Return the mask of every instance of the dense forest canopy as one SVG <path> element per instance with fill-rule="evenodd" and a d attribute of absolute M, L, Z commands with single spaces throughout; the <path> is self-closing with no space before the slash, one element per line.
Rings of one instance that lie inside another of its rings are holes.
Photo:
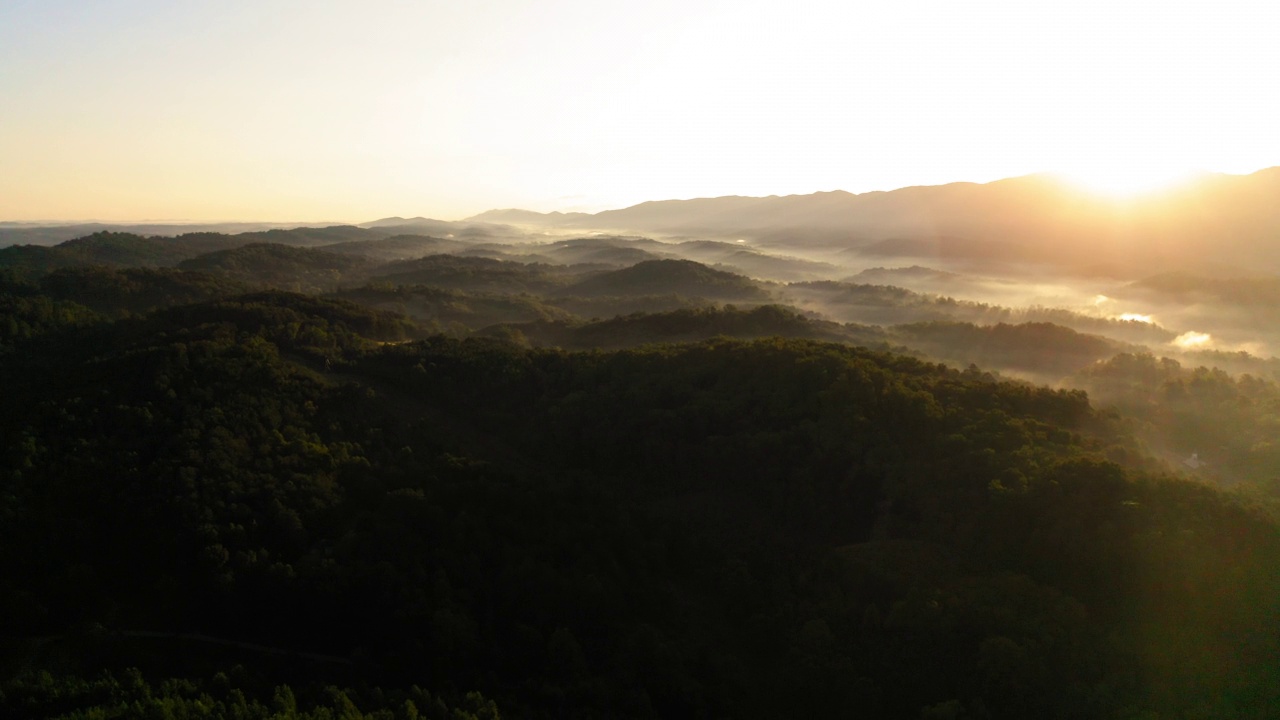
<path fill-rule="evenodd" d="M 1280 704 L 1280 395 L 1273 360 L 1246 353 L 1152 354 L 1173 333 L 1157 325 L 1034 307 L 1009 307 L 854 281 L 749 277 L 726 269 L 742 249 L 693 243 L 714 268 L 680 255 L 678 243 L 608 236 L 557 243 L 499 243 L 491 228 L 437 242 L 394 225 L 168 239 L 101 235 L 54 247 L 0 249 L 0 377 L 11 412 L 0 414 L 0 714 L 17 717 L 511 717 L 1264 718 Z M 865 275 L 863 280 L 959 281 L 929 270 Z"/>

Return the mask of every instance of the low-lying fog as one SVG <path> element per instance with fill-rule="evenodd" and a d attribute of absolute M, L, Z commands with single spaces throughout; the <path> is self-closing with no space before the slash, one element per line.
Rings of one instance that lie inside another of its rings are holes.
<path fill-rule="evenodd" d="M 273 229 L 238 234 L 190 233 L 173 238 L 104 234 L 75 239 L 56 246 L 0 248 L 0 270 L 55 297 L 93 305 L 96 297 L 121 295 L 132 312 L 149 312 L 147 283 L 180 282 L 155 267 L 220 276 L 228 288 L 271 289 L 320 294 L 412 317 L 420 333 L 493 336 L 531 345 L 612 349 L 651 343 L 697 341 L 721 335 L 744 338 L 778 336 L 841 342 L 906 353 L 959 368 L 1064 388 L 1085 389 L 1098 406 L 1112 404 L 1138 423 L 1147 446 L 1176 465 L 1195 453 L 1197 474 L 1214 473 L 1217 480 L 1280 476 L 1280 445 L 1272 450 L 1280 397 L 1280 277 L 1207 262 L 1079 263 L 1079 254 L 1032 260 L 1024 253 L 1003 254 L 999 246 L 950 238 L 939 240 L 844 238 L 800 232 L 659 234 L 394 218 L 360 227 Z"/>
<path fill-rule="evenodd" d="M 1280 474 L 1280 450 L 1273 445 L 1272 430 L 1279 422 L 1270 408 L 1280 407 L 1280 362 L 1273 357 L 1280 348 L 1280 277 L 1212 268 L 1198 275 L 1194 268 L 1070 267 L 982 258 L 893 255 L 852 248 L 818 250 L 746 237 L 641 237 L 604 233 L 538 237 L 502 247 L 486 245 L 491 257 L 553 263 L 591 263 L 624 267 L 649 259 L 685 259 L 757 280 L 768 292 L 768 300 L 734 301 L 737 308 L 770 301 L 791 307 L 816 322 L 832 322 L 809 336 L 894 348 L 964 368 L 971 363 L 1001 375 L 1059 387 L 1087 390 L 1096 406 L 1113 405 L 1133 423 L 1148 452 L 1174 471 L 1230 486 Z M 594 333 L 591 338 L 617 337 L 615 328 Z"/>
<path fill-rule="evenodd" d="M 1003 262 L 998 259 L 909 255 L 896 256 L 855 248 L 813 249 L 744 237 L 644 237 L 603 231 L 559 233 L 543 230 L 518 243 L 474 245 L 463 253 L 523 261 L 561 264 L 594 263 L 619 266 L 657 258 L 686 259 L 770 283 L 777 299 L 815 316 L 843 323 L 894 324 L 947 319 L 978 324 L 1030 322 L 1050 322 L 1147 348 L 1153 354 L 1186 359 L 1194 365 L 1196 352 L 1216 351 L 1270 358 L 1280 349 L 1280 312 L 1264 298 L 1240 298 L 1223 291 L 1223 278 L 1207 279 L 1204 287 L 1194 286 L 1199 278 L 1184 271 L 1143 274 L 1141 268 L 1063 268 L 1045 264 Z M 876 286 L 910 291 L 891 298 L 851 286 Z M 1275 277 L 1274 286 L 1280 294 L 1280 277 Z"/>

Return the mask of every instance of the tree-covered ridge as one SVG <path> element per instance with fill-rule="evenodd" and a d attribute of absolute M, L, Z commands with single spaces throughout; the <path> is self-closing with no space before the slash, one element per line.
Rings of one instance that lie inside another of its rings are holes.
<path fill-rule="evenodd" d="M 1000 324 L 988 326 L 951 322 L 916 323 L 884 327 L 838 323 L 807 316 L 785 306 L 767 304 L 746 309 L 729 305 L 685 308 L 662 312 L 640 312 L 589 322 L 566 318 L 539 317 L 520 322 L 500 322 L 480 330 L 482 334 L 534 345 L 578 349 L 598 348 L 619 349 L 649 344 L 701 341 L 720 336 L 748 339 L 775 336 L 828 341 L 896 350 L 901 353 L 942 360 L 957 366 L 976 365 L 1054 383 L 1131 347 L 1097 336 L 1083 334 L 1049 323 Z M 417 316 L 417 311 L 404 304 L 401 308 Z"/>
<path fill-rule="evenodd" d="M 169 268 L 108 268 L 97 266 L 93 267 L 60 269 L 38 279 L 33 291 L 54 299 L 78 302 L 107 315 L 143 314 L 169 306 L 189 304 L 244 293 L 249 288 L 240 282 L 202 272 L 185 272 Z"/>
<path fill-rule="evenodd" d="M 99 231 L 86 236 L 68 240 L 51 247 L 23 245 L 0 248 L 0 268 L 7 268 L 23 276 L 34 278 L 58 269 L 102 266 L 118 268 L 159 267 L 171 267 L 186 259 L 247 244 L 252 241 L 248 235 L 232 235 L 208 232 L 183 234 L 176 237 L 151 237 L 125 232 Z"/>
<path fill-rule="evenodd" d="M 317 249 L 276 244 L 255 243 L 203 255 L 183 261 L 178 265 L 179 269 L 210 273 L 251 285 L 285 290 L 318 292 L 333 290 L 341 284 L 348 273 L 368 264 L 361 259 Z"/>
<path fill-rule="evenodd" d="M 1082 334 L 1068 328 L 1050 323 L 999 324 L 980 326 L 969 323 L 941 322 L 896 325 L 889 328 L 889 334 L 904 345 L 918 349 L 928 356 L 959 365 L 972 364 L 1037 374 L 1052 383 L 1065 376 L 1113 356 L 1128 347 L 1098 336 Z"/>
<path fill-rule="evenodd" d="M 575 319 L 574 315 L 547 300 L 524 294 L 516 295 L 465 292 L 420 285 L 411 286 L 376 283 L 360 287 L 340 290 L 334 296 L 363 306 L 406 314 L 423 325 L 439 330 L 464 335 L 475 329 L 481 329 L 500 324 L 558 320 L 571 321 Z"/>
<path fill-rule="evenodd" d="M 596 237 L 577 242 L 569 241 L 559 243 L 551 248 L 544 250 L 541 254 L 553 261 L 566 264 L 600 264 L 618 266 L 631 266 L 642 262 L 654 260 L 659 257 L 651 251 L 659 248 L 654 247 L 655 243 L 629 243 L 619 238 L 617 244 L 601 242 Z"/>
<path fill-rule="evenodd" d="M 401 716 L 416 684 L 479 716 L 466 694 L 478 690 L 513 717 L 1264 717 L 1280 698 L 1280 544 L 1273 383 L 1131 354 L 1095 363 L 1129 347 L 1008 310 L 892 288 L 841 284 L 767 285 L 680 260 L 623 269 L 441 255 L 379 266 L 377 253 L 424 245 L 406 239 L 366 255 L 265 245 L 224 253 L 218 271 L 84 266 L 0 277 L 0 379 L 11 411 L 0 422 L 0 714 L 45 715 L 275 713 L 274 688 L 292 687 L 302 716 Z M 760 300 L 799 288 L 852 308 L 971 314 L 991 323 L 842 324 Z M 1072 382 L 1091 395 L 1005 382 L 975 366 L 959 371 L 924 358 L 1055 377 L 1080 370 Z M 569 241 L 570 257 L 653 247 L 654 240 Z M 313 273 L 341 272 L 343 284 L 328 297 L 286 292 Z M 471 246 L 463 251 L 532 259 L 548 248 Z M 736 307 L 707 301 L 738 290 L 766 292 Z M 1188 477 L 1240 482 L 1250 491 L 1221 491 Z M 237 272 L 272 290 L 246 294 Z M 115 681 L 136 665 L 146 680 Z M 211 250 L 220 236 L 187 238 Z M 1221 356 L 1244 368 L 1265 361 Z"/>
<path fill-rule="evenodd" d="M 1172 359 L 1124 353 L 1084 370 L 1074 380 L 1100 402 L 1115 407 L 1135 424 L 1135 430 L 1153 452 L 1165 455 L 1180 469 L 1230 485 L 1243 484 L 1262 490 L 1272 503 L 1280 500 L 1280 444 L 1276 441 L 1280 424 L 1280 387 L 1275 382 L 1246 374 L 1235 378 L 1218 369 L 1184 367 Z"/>
<path fill-rule="evenodd" d="M 116 267 L 154 267 L 175 265 L 180 260 L 193 254 L 180 245 L 167 238 L 145 238 L 134 234 L 103 231 L 85 237 L 67 241 L 53 247 L 27 246 L 12 246 L 0 249 L 0 265 L 24 277 L 36 277 L 61 268 L 101 265 Z"/>
<path fill-rule="evenodd" d="M 245 699 L 268 706 L 272 686 L 307 684 L 282 680 L 272 654 L 245 649 L 229 659 L 192 635 L 333 658 L 338 687 L 382 687 L 388 699 L 416 684 L 455 699 L 477 689 L 514 717 L 726 717 L 871 716 L 913 718 L 952 710 L 992 717 L 1256 716 L 1276 701 L 1278 529 L 1269 517 L 1210 487 L 1151 474 L 1124 424 L 1092 408 L 1084 394 L 1007 383 L 899 355 L 806 340 L 717 341 L 612 352 L 524 349 L 497 340 L 433 337 L 420 342 L 381 344 L 411 332 L 400 317 L 301 295 L 266 293 L 166 309 L 149 316 L 52 330 L 22 341 L 0 363 L 10 402 L 29 411 L 1 417 L 0 578 L 0 607 L 5 636 L 98 648 L 67 654 L 79 677 L 128 666 L 125 648 L 139 648 L 194 679 L 243 663 Z M 48 660 L 46 652 L 6 643 L 6 672 Z"/>
<path fill-rule="evenodd" d="M 274 229 L 265 231 L 242 233 L 236 236 L 247 244 L 280 244 L 304 247 L 314 247 L 337 243 L 364 240 L 373 240 L 388 236 L 389 231 L 377 228 L 369 229 L 348 225 L 335 225 L 321 228 L 302 227 L 290 229 Z"/>
<path fill-rule="evenodd" d="M 73 302 L 55 300 L 43 295 L 0 293 L 0 354 L 11 352 L 25 341 L 48 332 L 90 325 L 105 321 L 106 318 L 84 306 Z"/>
<path fill-rule="evenodd" d="M 1065 309 L 1040 307 L 1012 308 L 929 293 L 916 292 L 899 286 L 826 281 L 818 282 L 790 283 L 781 293 L 784 299 L 805 310 L 820 312 L 841 321 L 890 325 L 947 321 L 991 325 L 1002 324 L 1051 323 L 1080 332 L 1106 336 L 1125 342 L 1164 344 L 1174 339 L 1175 334 L 1155 323 L 1094 317 Z"/>
<path fill-rule="evenodd" d="M 375 308 L 403 310 L 428 327 L 456 334 L 475 333 L 495 324 L 550 320 L 568 325 L 644 312 L 659 313 L 708 307 L 724 302 L 748 303 L 783 302 L 809 315 L 860 325 L 917 325 L 923 322 L 972 323 L 987 326 L 1051 323 L 1083 333 L 1160 349 L 1175 338 L 1172 332 L 1151 322 L 1115 320 L 1051 307 L 1010 308 L 891 287 L 825 281 L 766 284 L 687 260 L 652 260 L 617 269 L 615 265 L 648 254 L 672 254 L 685 250 L 710 260 L 760 254 L 763 262 L 790 261 L 736 244 L 700 241 L 668 243 L 642 238 L 599 236 L 545 243 L 498 243 L 387 234 L 401 229 L 337 227 L 236 234 L 192 233 L 175 238 L 146 238 L 116 234 L 109 243 L 101 235 L 68 242 L 56 248 L 12 248 L 19 255 L 32 250 L 67 254 L 66 248 L 124 245 L 142 259 L 159 242 L 187 269 L 200 269 L 224 280 L 256 287 L 306 292 L 338 292 L 363 285 L 417 287 L 464 294 L 474 299 L 452 303 L 424 298 L 401 306 L 374 298 Z M 1028 347 L 1012 353 L 988 353 L 966 346 L 976 334 L 956 332 L 956 343 L 936 342 L 937 332 L 914 347 L 939 359 L 962 364 L 977 362 L 1006 373 L 1022 373 L 1039 381 L 1055 382 L 1097 351 L 1095 339 L 1077 335 L 1061 360 L 1028 358 Z M 132 312 L 202 299 L 180 290 L 169 293 L 152 281 L 151 300 L 121 297 L 78 301 L 109 313 Z M 10 269 L 10 275 L 39 280 L 55 265 Z M 1257 358 L 1231 359 L 1230 369 L 1259 372 Z M 442 251 L 458 254 L 391 260 L 407 253 Z M 608 258 L 605 264 L 559 264 L 588 257 Z M 351 237 L 359 238 L 313 248 L 296 245 Z M 268 237 L 287 244 L 245 244 Z M 904 277 L 936 272 L 907 268 Z M 810 333 L 809 337 L 836 339 L 829 334 Z M 911 336 L 894 341 L 912 347 Z M 1126 345 L 1115 345 L 1115 352 L 1132 349 Z"/>
<path fill-rule="evenodd" d="M 332 686 L 302 689 L 301 696 L 288 684 L 258 689 L 242 687 L 244 670 L 238 667 L 229 674 L 220 672 L 207 680 L 169 678 L 155 682 L 133 667 L 118 673 L 107 672 L 90 680 L 72 676 L 55 676 L 47 672 L 20 676 L 0 685 L 0 710 L 8 716 L 62 720 L 98 720 L 141 717 L 174 720 L 181 718 L 233 718 L 255 720 L 501 720 L 497 707 L 478 693 L 470 693 L 454 706 L 420 687 L 388 693 L 376 687 L 364 692 Z"/>
<path fill-rule="evenodd" d="M 703 341 L 722 336 L 745 339 L 771 337 L 804 338 L 873 346 L 886 345 L 893 335 L 878 328 L 849 326 L 806 317 L 785 306 L 764 305 L 743 309 L 731 305 L 682 308 L 665 312 L 638 312 L 589 323 L 566 319 L 541 318 L 521 323 L 504 323 L 485 328 L 482 334 L 511 339 L 523 338 L 524 342 L 535 345 L 579 349 L 620 349 L 655 343 L 673 343 Z"/>
<path fill-rule="evenodd" d="M 344 241 L 321 246 L 325 252 L 343 254 L 363 257 L 376 261 L 388 262 L 394 260 L 409 259 L 462 250 L 468 247 L 468 242 L 418 235 L 394 235 L 390 237 Z"/>
<path fill-rule="evenodd" d="M 565 290 L 564 294 L 588 296 L 649 295 L 676 294 L 728 301 L 767 301 L 770 294 L 757 283 L 743 276 L 711 268 L 689 260 L 668 260 L 664 259 L 641 262 L 626 268 L 590 277 Z"/>
<path fill-rule="evenodd" d="M 181 260 L 180 268 L 214 275 L 180 274 L 168 269 L 118 268 L 116 273 L 90 268 L 8 274 L 35 280 L 47 295 L 68 299 L 113 316 L 228 295 L 247 286 L 309 292 L 335 292 L 378 309 L 408 313 L 424 328 L 458 335 L 518 333 L 533 343 L 585 348 L 596 336 L 613 347 L 708 338 L 720 333 L 742 337 L 760 337 L 763 326 L 740 322 L 720 328 L 711 307 L 728 299 L 743 298 L 752 305 L 777 297 L 810 316 L 806 326 L 779 330 L 778 334 L 856 343 L 888 343 L 955 364 L 975 363 L 1000 372 L 1052 384 L 1097 360 L 1136 348 L 1138 342 L 1159 348 L 1174 338 L 1171 332 L 1153 323 L 1107 319 L 1061 309 L 1035 307 L 1015 309 L 890 287 L 833 282 L 806 282 L 772 286 L 686 260 L 654 260 L 611 271 L 608 265 L 566 265 L 526 260 L 570 252 L 569 258 L 617 250 L 647 253 L 692 245 L 705 255 L 748 252 L 737 244 L 700 242 L 673 244 L 638 238 L 614 237 L 579 238 L 549 244 L 467 245 L 464 241 L 381 235 L 337 244 L 343 252 L 275 244 L 242 245 Z M 116 237 L 120 244 L 167 242 L 184 252 L 250 238 L 204 233 L 173 238 Z M 1221 366 L 1237 372 L 1275 374 L 1259 357 L 1221 357 Z M 415 248 L 447 248 L 469 255 L 437 255 L 385 262 L 385 258 Z M 335 237 L 362 236 L 364 229 L 340 228 L 299 228 L 296 233 Z M 622 327 L 622 318 L 639 312 L 657 315 L 642 322 L 631 317 L 624 332 L 613 332 L 599 321 Z M 850 324 L 841 330 L 815 324 L 823 316 Z M 64 246 L 100 246 L 102 238 L 94 236 Z M 509 329 L 495 326 L 531 322 L 536 326 Z M 408 288 L 418 288 L 416 299 L 403 301 Z M 289 239 L 295 231 L 274 231 L 277 239 Z M 399 301 L 386 294 L 398 287 Z M 905 274 L 933 273 L 919 268 Z M 480 257 L 487 252 L 506 259 Z"/>
<path fill-rule="evenodd" d="M 384 260 L 401 257 L 415 245 L 429 245 L 433 239 L 415 235 L 401 235 L 388 239 L 394 231 L 386 229 L 367 229 L 349 226 L 334 226 L 322 228 L 305 227 L 233 234 L 214 232 L 189 232 L 172 237 L 140 235 L 128 232 L 100 231 L 51 246 L 17 245 L 0 248 L 0 267 L 32 279 L 57 269 L 94 266 L 119 267 L 168 267 L 212 253 L 224 253 L 211 260 L 197 262 L 193 267 L 200 269 L 218 269 L 245 272 L 255 269 L 267 273 L 267 277 L 280 281 L 292 270 L 302 269 L 291 265 L 314 263 L 317 256 L 263 249 L 227 256 L 225 252 L 252 245 L 306 249 L 323 246 L 335 246 L 333 251 Z M 455 250 L 465 244 L 436 240 Z M 355 251 L 366 244 L 367 252 Z"/>
<path fill-rule="evenodd" d="M 320 351 L 329 356 L 367 345 L 368 341 L 397 342 L 422 334 L 416 323 L 400 314 L 372 309 L 342 300 L 275 291 L 234 296 L 211 302 L 172 308 L 155 314 L 152 319 L 179 328 L 217 325 L 265 337 L 283 349 Z"/>
<path fill-rule="evenodd" d="M 397 285 L 422 285 L 473 292 L 509 294 L 554 292 L 570 284 L 577 276 L 601 271 L 597 266 L 563 266 L 538 263 L 525 263 L 491 258 L 436 254 L 417 259 L 389 263 L 379 268 L 372 278 L 373 282 Z"/>
<path fill-rule="evenodd" d="M 59 253 L 81 261 L 86 264 L 102 264 L 120 266 L 164 266 L 174 264 L 186 254 L 181 246 L 164 238 L 148 238 L 129 233 L 119 233 L 103 231 L 81 238 L 66 241 L 55 248 Z"/>

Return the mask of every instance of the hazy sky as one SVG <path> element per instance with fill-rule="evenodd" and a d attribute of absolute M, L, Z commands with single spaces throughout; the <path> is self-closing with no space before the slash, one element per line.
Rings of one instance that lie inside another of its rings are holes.
<path fill-rule="evenodd" d="M 1280 164 L 1280 6 L 1277 2 L 974 1 L 780 2 L 457 0 L 450 2 L 286 0 L 0 0 L 0 219 L 225 219 L 362 221 L 390 215 L 424 215 L 453 219 L 494 207 L 593 210 L 673 197 L 807 193 L 838 188 L 853 192 L 1056 171 L 1121 186 L 1195 168 L 1240 173 Z"/>

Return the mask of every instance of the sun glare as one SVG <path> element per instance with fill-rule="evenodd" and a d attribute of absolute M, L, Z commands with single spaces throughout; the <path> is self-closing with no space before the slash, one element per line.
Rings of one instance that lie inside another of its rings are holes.
<path fill-rule="evenodd" d="M 1206 349 L 1210 347 L 1212 342 L 1212 336 L 1208 334 L 1195 331 L 1189 331 L 1183 333 L 1173 340 L 1171 344 L 1184 350 L 1195 350 Z"/>
<path fill-rule="evenodd" d="M 1097 169 L 1065 171 L 1057 174 L 1066 182 L 1091 192 L 1116 198 L 1129 198 L 1164 191 L 1192 181 L 1197 173 L 1191 170 L 1163 168 L 1144 166 L 1124 166 L 1111 165 Z"/>

